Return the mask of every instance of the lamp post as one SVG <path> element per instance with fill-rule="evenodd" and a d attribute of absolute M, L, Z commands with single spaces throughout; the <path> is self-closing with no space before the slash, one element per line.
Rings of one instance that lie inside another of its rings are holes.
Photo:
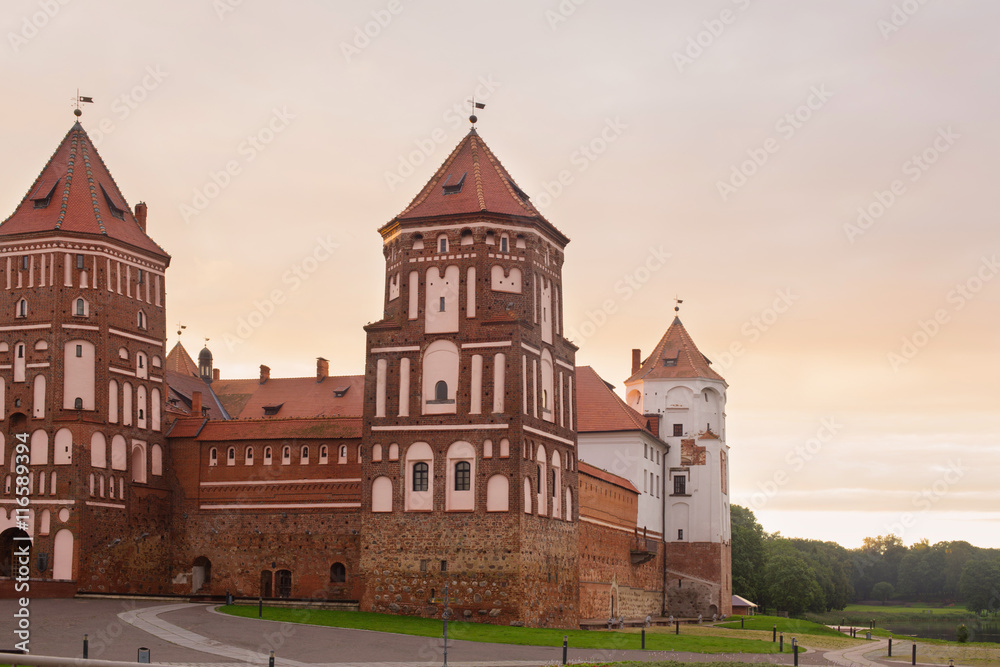
<path fill-rule="evenodd" d="M 443 636 L 444 642 L 443 663 L 443 667 L 447 667 L 447 638 L 449 613 L 448 606 L 448 584 L 446 581 L 444 589 L 444 610 L 442 615 L 443 621 Z"/>

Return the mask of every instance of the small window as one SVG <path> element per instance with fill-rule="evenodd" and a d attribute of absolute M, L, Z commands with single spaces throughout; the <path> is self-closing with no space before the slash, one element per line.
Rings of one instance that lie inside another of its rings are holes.
<path fill-rule="evenodd" d="M 644 458 L 647 459 L 649 458 L 648 451 L 649 448 L 648 443 L 644 443 Z"/>
<path fill-rule="evenodd" d="M 507 234 L 502 234 L 500 240 L 500 252 L 505 254 L 509 252 L 509 238 Z"/>
<path fill-rule="evenodd" d="M 84 254 L 76 254 L 76 269 L 85 269 L 84 260 Z"/>
<path fill-rule="evenodd" d="M 138 419 L 140 420 L 144 419 L 144 411 L 141 407 L 138 411 Z"/>
<path fill-rule="evenodd" d="M 338 562 L 333 564 L 331 567 L 330 576 L 331 583 L 337 583 L 346 582 L 346 569 L 344 564 Z"/>
<path fill-rule="evenodd" d="M 21 269 L 24 270 L 28 270 L 29 266 L 29 256 L 25 255 L 23 257 L 22 255 Z"/>
<path fill-rule="evenodd" d="M 443 295 L 439 300 L 439 311 L 441 312 L 445 312 L 446 306 L 446 299 Z"/>
<path fill-rule="evenodd" d="M 17 310 L 17 317 L 22 317 L 20 318 L 26 317 L 27 313 L 27 303 L 25 299 L 21 299 L 18 303 Z"/>
<path fill-rule="evenodd" d="M 421 234 L 414 234 L 412 238 L 413 238 L 413 242 L 412 249 L 415 250 L 420 250 L 424 249 L 424 245 L 423 238 Z"/>
<path fill-rule="evenodd" d="M 455 469 L 455 491 L 468 491 L 471 487 L 471 466 L 469 462 L 465 461 L 456 462 Z"/>
<path fill-rule="evenodd" d="M 443 185 L 443 195 L 449 195 L 461 193 L 467 175 L 466 171 L 459 180 L 454 183 L 450 183 L 452 176 L 450 173 Z"/>
<path fill-rule="evenodd" d="M 146 328 L 146 318 L 144 313 L 141 310 L 138 314 L 138 326 L 141 330 Z"/>
<path fill-rule="evenodd" d="M 445 381 L 441 380 L 436 383 L 435 388 L 435 400 L 439 400 L 443 401 L 448 399 L 448 387 Z"/>
<path fill-rule="evenodd" d="M 303 446 L 300 451 L 300 464 L 309 464 L 309 446 Z"/>
<path fill-rule="evenodd" d="M 441 560 L 440 563 L 440 571 L 443 572 L 447 572 L 447 561 L 445 560 Z"/>
<path fill-rule="evenodd" d="M 443 235 L 438 238 L 438 249 L 439 253 L 444 253 L 448 252 L 448 240 L 446 236 Z"/>
<path fill-rule="evenodd" d="M 24 358 L 24 345 L 18 345 L 17 348 L 17 357 L 20 358 Z"/>
<path fill-rule="evenodd" d="M 83 399 L 80 397 L 76 397 L 74 403 L 74 409 L 78 410 L 82 410 L 83 408 Z M 140 419 L 142 418 L 141 411 L 140 409 Z"/>
<path fill-rule="evenodd" d="M 413 473 L 412 490 L 415 492 L 426 492 L 429 488 L 428 483 L 429 465 L 424 462 L 416 462 L 413 467 Z"/>
<path fill-rule="evenodd" d="M 138 269 L 138 284 L 143 284 L 144 282 L 144 270 L 140 269 Z"/>
<path fill-rule="evenodd" d="M 272 465 L 272 449 L 270 446 L 266 446 L 264 450 L 264 465 Z"/>
<path fill-rule="evenodd" d="M 328 446 L 323 444 L 320 448 L 319 461 L 320 464 L 324 464 L 328 463 Z"/>
<path fill-rule="evenodd" d="M 675 357 L 673 358 L 665 358 L 663 361 L 664 366 L 667 367 L 675 367 L 677 364 L 677 358 Z"/>
<path fill-rule="evenodd" d="M 290 446 L 285 445 L 282 450 L 282 464 L 290 464 Z"/>
<path fill-rule="evenodd" d="M 76 300 L 76 316 L 83 316 L 86 314 L 85 309 L 85 304 L 84 299 L 80 298 Z"/>
<path fill-rule="evenodd" d="M 234 447 L 229 447 L 227 451 L 227 465 L 235 465 L 236 456 Z"/>
<path fill-rule="evenodd" d="M 419 569 L 420 572 L 427 572 L 428 570 L 429 560 L 425 559 L 421 559 L 423 560 L 420 560 Z M 433 594 L 432 592 L 432 596 L 433 598 Z"/>
<path fill-rule="evenodd" d="M 677 539 L 679 540 L 684 540 L 683 529 L 678 529 L 678 534 Z"/>
<path fill-rule="evenodd" d="M 547 390 L 543 389 L 542 391 L 541 398 L 542 406 L 541 406 L 544 411 L 548 411 L 548 394 Z"/>
<path fill-rule="evenodd" d="M 686 477 L 682 475 L 674 476 L 674 495 L 686 495 Z"/>
<path fill-rule="evenodd" d="M 209 452 L 209 466 L 213 466 L 217 465 L 218 458 L 218 454 L 217 449 L 213 447 Z"/>
<path fill-rule="evenodd" d="M 682 436 L 683 434 L 683 425 L 681 424 L 673 424 L 673 436 Z"/>
<path fill-rule="evenodd" d="M 245 451 L 245 465 L 252 465 L 254 458 L 254 452 L 253 447 L 248 446 Z"/>
<path fill-rule="evenodd" d="M 556 473 L 554 469 L 550 472 L 550 479 L 551 495 L 554 499 L 556 496 Z"/>
<path fill-rule="evenodd" d="M 81 344 L 77 344 L 75 347 L 75 351 L 76 357 L 81 358 L 82 358 L 83 354 L 83 349 Z"/>

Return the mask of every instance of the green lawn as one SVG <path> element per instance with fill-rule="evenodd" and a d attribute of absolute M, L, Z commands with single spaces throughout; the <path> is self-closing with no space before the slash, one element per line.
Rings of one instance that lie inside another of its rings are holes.
<path fill-rule="evenodd" d="M 843 637 L 843 634 L 822 624 L 800 619 L 769 616 L 759 616 L 745 617 L 742 629 L 771 631 L 776 624 L 778 633 L 802 635 L 819 635 Z M 734 629 L 741 629 L 740 620 L 715 625 L 719 627 Z"/>
<path fill-rule="evenodd" d="M 869 614 L 872 618 L 882 615 L 911 615 L 955 617 L 967 617 L 975 615 L 960 606 L 944 606 L 922 603 L 911 603 L 909 604 L 889 604 L 885 605 L 877 604 L 848 604 L 842 612 L 834 611 L 828 613 L 846 615 Z"/>
<path fill-rule="evenodd" d="M 564 635 L 568 637 L 569 646 L 575 648 L 620 649 L 640 649 L 640 633 L 532 628 L 523 628 L 482 623 L 448 622 L 449 639 L 494 643 L 541 646 L 561 646 Z M 429 637 L 442 637 L 442 620 L 362 612 L 264 607 L 264 619 L 345 628 L 361 629 Z M 777 653 L 777 645 L 769 641 L 706 636 L 687 636 L 682 625 L 680 635 L 664 633 L 646 633 L 646 649 L 696 652 L 702 653 Z M 251 618 L 257 618 L 257 606 L 234 606 L 220 606 L 219 611 L 236 616 Z"/>

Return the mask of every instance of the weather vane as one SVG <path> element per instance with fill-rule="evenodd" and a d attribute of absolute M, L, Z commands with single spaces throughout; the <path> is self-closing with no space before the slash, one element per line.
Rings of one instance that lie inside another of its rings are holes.
<path fill-rule="evenodd" d="M 182 335 L 184 329 L 186 329 L 186 325 L 184 325 L 180 323 L 177 324 L 178 328 L 177 333 L 179 337 Z"/>
<path fill-rule="evenodd" d="M 680 306 L 683 302 L 683 300 L 679 299 L 676 294 L 675 297 L 675 304 L 674 311 L 675 309 L 675 314 L 679 314 Z"/>
<path fill-rule="evenodd" d="M 484 103 L 476 102 L 474 95 L 471 101 L 472 107 L 472 113 L 469 118 L 470 123 L 474 126 L 478 119 L 475 113 L 476 109 L 484 109 L 486 105 Z"/>
<path fill-rule="evenodd" d="M 73 100 L 74 104 L 74 115 L 78 117 L 82 116 L 82 112 L 81 105 L 85 103 L 93 103 L 93 98 L 86 96 L 81 96 L 78 88 L 77 94 Z"/>

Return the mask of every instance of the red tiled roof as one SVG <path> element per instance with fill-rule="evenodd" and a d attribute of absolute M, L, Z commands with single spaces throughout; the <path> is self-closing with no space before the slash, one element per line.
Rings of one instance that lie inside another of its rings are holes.
<path fill-rule="evenodd" d="M 199 377 L 199 370 L 197 365 L 193 360 L 179 341 L 178 341 L 168 354 L 165 363 L 165 370 L 184 375 Z"/>
<path fill-rule="evenodd" d="M 580 460 L 578 462 L 578 472 L 604 481 L 612 484 L 631 492 L 638 494 L 638 490 L 629 480 L 596 467 Z"/>
<path fill-rule="evenodd" d="M 202 406 L 206 409 L 205 416 L 211 419 L 229 419 L 228 412 L 218 400 L 210 385 L 200 378 L 185 374 L 168 370 L 163 374 L 169 390 L 168 400 L 177 401 L 168 407 L 182 413 L 190 414 L 194 391 L 202 392 Z"/>
<path fill-rule="evenodd" d="M 178 419 L 168 431 L 166 435 L 170 438 L 190 438 L 196 436 L 206 421 L 206 419 L 190 418 L 188 419 Z"/>
<path fill-rule="evenodd" d="M 0 236 L 29 235 L 57 231 L 69 233 L 104 236 L 124 243 L 161 259 L 169 260 L 169 255 L 142 230 L 112 176 L 81 125 L 78 121 L 73 125 L 13 213 L 0 226 Z M 45 196 L 50 190 L 53 194 L 50 203 L 43 208 L 36 208 L 32 197 Z M 117 206 L 123 206 L 124 221 L 113 216 L 107 197 Z"/>
<path fill-rule="evenodd" d="M 264 418 L 264 407 L 282 406 L 273 419 L 352 416 L 361 417 L 363 410 L 364 388 L 364 376 L 331 376 L 318 383 L 316 377 L 298 378 L 271 378 L 261 385 L 259 379 L 217 380 L 212 383 L 212 388 L 232 418 L 237 419 L 253 419 Z M 335 390 L 348 389 L 342 397 L 335 396 Z"/>
<path fill-rule="evenodd" d="M 198 436 L 198 440 L 207 441 L 295 439 L 340 438 L 361 438 L 363 421 L 360 417 L 341 417 L 339 418 L 307 419 L 266 419 L 215 421 L 209 422 Z"/>
<path fill-rule="evenodd" d="M 576 367 L 577 395 L 577 429 L 579 433 L 596 432 L 641 431 L 655 437 L 646 426 L 648 420 L 624 402 L 602 378 L 589 366 Z"/>
<path fill-rule="evenodd" d="M 487 213 L 537 219 L 564 243 L 570 240 L 543 217 L 478 134 L 474 127 L 456 147 L 409 205 L 390 223 L 415 219 L 445 216 Z M 451 194 L 446 194 L 445 186 L 452 189 Z"/>
<path fill-rule="evenodd" d="M 627 383 L 639 380 L 685 378 L 699 378 L 726 381 L 710 367 L 710 362 L 698 349 L 678 317 L 675 317 L 672 323 L 650 355 L 642 364 L 639 370 L 626 380 Z M 668 366 L 664 360 L 672 360 Z"/>

